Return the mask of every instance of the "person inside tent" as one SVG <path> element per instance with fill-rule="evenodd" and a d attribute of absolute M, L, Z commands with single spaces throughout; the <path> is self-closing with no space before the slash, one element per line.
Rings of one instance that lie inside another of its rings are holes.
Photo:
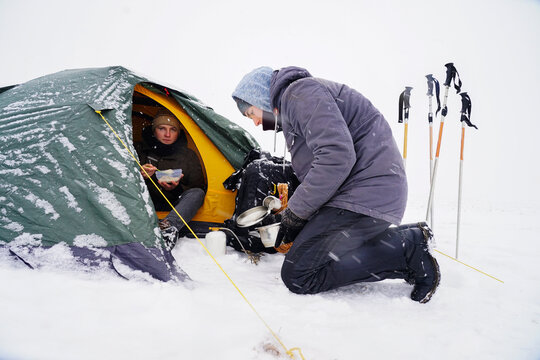
<path fill-rule="evenodd" d="M 162 109 L 155 115 L 151 126 L 144 128 L 142 134 L 143 142 L 134 144 L 143 168 L 141 173 L 146 182 L 148 189 L 156 211 L 171 211 L 159 224 L 168 249 L 173 249 L 179 236 L 179 231 L 185 224 L 171 208 L 167 200 L 174 206 L 176 210 L 187 223 L 192 219 L 204 202 L 205 192 L 206 187 L 200 162 L 195 152 L 187 147 L 187 139 L 178 119 L 166 109 Z M 179 181 L 162 181 L 157 179 L 156 173 L 167 169 L 183 169 Z M 150 180 L 149 176 L 156 183 L 167 199 L 166 201 Z"/>
<path fill-rule="evenodd" d="M 427 248 L 432 233 L 427 224 L 421 223 L 390 227 L 401 223 L 407 200 L 407 182 L 403 162 L 389 125 L 381 113 L 363 95 L 346 85 L 314 77 L 305 69 L 297 67 L 286 67 L 275 71 L 268 67 L 260 67 L 244 75 L 232 95 L 241 113 L 252 120 L 256 126 L 263 125 L 263 129 L 282 129 L 291 158 L 292 166 L 300 182 L 282 215 L 276 245 L 294 242 L 285 257 L 281 272 L 282 280 L 293 293 L 312 294 L 359 282 L 369 282 L 401 278 L 414 285 L 410 299 L 423 303 L 428 302 L 439 284 L 440 276 L 438 264 Z"/>

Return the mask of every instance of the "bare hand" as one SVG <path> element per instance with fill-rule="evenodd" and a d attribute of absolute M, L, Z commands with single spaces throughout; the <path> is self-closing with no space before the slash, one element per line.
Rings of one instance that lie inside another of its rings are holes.
<path fill-rule="evenodd" d="M 157 169 L 155 166 L 149 163 L 142 165 L 141 173 L 144 179 L 148 179 L 149 177 L 153 176 Z"/>
<path fill-rule="evenodd" d="M 164 190 L 168 191 L 172 191 L 174 189 L 179 185 L 179 181 L 168 182 L 158 181 L 158 183 L 162 186 Z"/>

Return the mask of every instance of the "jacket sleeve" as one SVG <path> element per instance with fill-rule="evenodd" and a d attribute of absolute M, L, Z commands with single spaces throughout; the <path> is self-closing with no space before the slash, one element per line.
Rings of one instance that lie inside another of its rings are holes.
<path fill-rule="evenodd" d="M 308 218 L 334 196 L 349 175 L 356 161 L 356 154 L 352 138 L 348 127 L 334 99 L 326 88 L 314 79 L 310 79 L 291 85 L 290 93 L 282 104 L 282 110 L 286 112 L 288 118 L 297 135 L 305 139 L 305 145 L 311 151 L 313 158 L 310 168 L 289 202 L 289 207 L 295 214 L 304 219 Z"/>
<path fill-rule="evenodd" d="M 134 142 L 133 145 L 138 157 L 139 161 L 140 164 L 143 165 L 148 162 L 147 161 L 146 155 L 143 150 L 143 144 L 139 142 Z"/>
<path fill-rule="evenodd" d="M 206 191 L 206 187 L 203 173 L 201 165 L 199 159 L 195 153 L 191 150 L 187 149 L 183 162 L 183 170 L 184 176 L 180 182 L 184 191 L 193 188 L 200 188 Z"/>

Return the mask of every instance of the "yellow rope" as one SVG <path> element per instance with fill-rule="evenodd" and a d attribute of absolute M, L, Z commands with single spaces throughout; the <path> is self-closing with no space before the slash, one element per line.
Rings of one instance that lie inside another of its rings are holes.
<path fill-rule="evenodd" d="M 300 349 L 301 348 L 293 348 L 289 350 L 280 339 L 247 298 L 219 263 L 212 255 L 208 249 L 189 226 L 170 202 L 165 196 L 153 180 L 139 162 L 133 153 L 129 149 L 99 110 L 94 110 L 103 120 L 129 153 L 138 165 L 145 173 L 159 192 L 164 198 L 194 237 L 196 238 L 199 243 L 204 249 L 238 292 L 265 326 L 276 340 L 284 349 L 291 359 L 294 359 L 293 351 L 298 351 L 301 359 L 305 359 Z"/>
<path fill-rule="evenodd" d="M 505 282 L 501 280 L 478 269 L 471 266 L 463 262 L 459 261 L 459 260 L 448 255 L 438 250 L 434 249 L 434 251 L 436 251 L 441 254 L 455 261 L 472 269 L 485 275 L 498 281 L 502 283 L 504 283 Z"/>

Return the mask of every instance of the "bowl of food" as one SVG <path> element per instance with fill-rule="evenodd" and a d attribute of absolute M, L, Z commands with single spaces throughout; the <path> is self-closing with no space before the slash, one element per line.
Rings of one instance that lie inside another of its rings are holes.
<path fill-rule="evenodd" d="M 179 181 L 182 174 L 182 169 L 166 169 L 168 170 L 164 170 L 156 171 L 156 176 L 158 180 L 158 181 L 167 182 L 175 182 Z"/>

